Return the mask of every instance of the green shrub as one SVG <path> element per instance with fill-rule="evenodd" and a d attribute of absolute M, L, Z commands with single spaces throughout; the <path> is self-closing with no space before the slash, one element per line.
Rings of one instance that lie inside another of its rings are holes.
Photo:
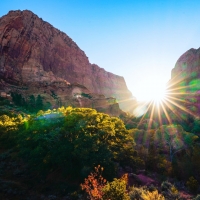
<path fill-rule="evenodd" d="M 130 190 L 129 195 L 131 200 L 163 200 L 165 199 L 163 195 L 158 193 L 158 190 L 154 187 L 153 186 L 151 187 L 152 191 L 148 191 L 147 187 L 141 187 L 139 188 L 135 187 L 131 187 Z"/>
<path fill-rule="evenodd" d="M 117 200 L 130 200 L 130 198 L 126 190 L 126 186 L 127 182 L 126 179 L 122 178 L 120 179 L 114 179 L 114 181 L 110 182 L 107 183 L 102 190 L 103 192 L 103 200 L 110 200 L 108 199 Z"/>
<path fill-rule="evenodd" d="M 143 200 L 142 195 L 142 194 L 148 192 L 146 190 L 141 187 L 142 188 L 138 188 L 133 186 L 134 187 L 129 188 L 130 191 L 129 194 L 131 200 Z"/>
<path fill-rule="evenodd" d="M 171 200 L 175 200 L 179 199 L 180 196 L 178 191 L 174 185 L 167 181 L 163 181 L 165 182 L 162 182 L 161 186 L 161 190 L 163 191 L 162 193 L 166 198 Z"/>
<path fill-rule="evenodd" d="M 161 187 L 162 191 L 166 191 L 171 190 L 169 189 L 173 186 L 170 182 L 166 181 L 163 181 L 161 185 Z"/>
<path fill-rule="evenodd" d="M 191 192 L 196 193 L 198 189 L 199 185 L 198 181 L 193 177 L 190 177 L 186 184 L 188 188 Z"/>
<path fill-rule="evenodd" d="M 142 193 L 142 199 L 145 200 L 165 200 L 164 196 L 161 194 L 160 195 L 156 189 L 155 191 L 151 192 L 147 191 L 146 193 Z"/>
<path fill-rule="evenodd" d="M 200 200 L 200 194 L 199 194 L 192 200 Z"/>
<path fill-rule="evenodd" d="M 156 186 L 155 186 L 152 184 L 148 186 L 148 190 L 151 192 L 155 191 L 156 190 L 157 190 Z"/>

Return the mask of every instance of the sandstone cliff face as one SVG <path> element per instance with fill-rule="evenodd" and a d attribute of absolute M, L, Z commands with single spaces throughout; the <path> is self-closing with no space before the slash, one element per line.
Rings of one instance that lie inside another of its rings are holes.
<path fill-rule="evenodd" d="M 172 70 L 171 81 L 170 81 L 172 91 L 173 95 L 174 95 L 180 99 L 185 100 L 180 104 L 183 104 L 188 112 L 197 116 L 200 116 L 200 48 L 198 49 L 191 49 L 186 52 L 180 57 L 176 63 L 174 68 Z"/>
<path fill-rule="evenodd" d="M 198 49 L 197 50 L 192 48 L 186 52 L 180 57 L 176 63 L 174 68 L 172 70 L 172 78 L 175 78 L 175 76 L 179 76 L 179 78 L 185 79 L 192 78 L 197 77 L 195 78 L 200 78 L 200 48 Z"/>
<path fill-rule="evenodd" d="M 0 19 L 0 78 L 11 84 L 18 85 L 29 85 L 32 83 L 42 83 L 61 82 L 66 81 L 72 84 L 77 83 L 84 86 L 92 93 L 105 95 L 107 97 L 116 97 L 119 101 L 127 99 L 131 97 L 131 94 L 127 88 L 124 78 L 108 72 L 94 64 L 90 64 L 88 59 L 84 52 L 64 33 L 55 28 L 30 11 L 26 10 L 24 11 L 11 11 Z"/>

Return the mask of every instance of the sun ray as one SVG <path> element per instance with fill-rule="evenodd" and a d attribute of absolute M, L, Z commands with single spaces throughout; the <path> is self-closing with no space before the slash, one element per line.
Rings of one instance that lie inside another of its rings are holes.
<path fill-rule="evenodd" d="M 155 106 L 155 102 L 152 102 L 152 107 L 153 105 L 151 112 L 149 121 L 147 130 L 149 130 L 151 128 L 153 117 Z"/>
<path fill-rule="evenodd" d="M 172 111 L 179 120 L 181 120 L 181 118 L 179 114 L 177 113 L 175 109 L 173 109 L 172 104 L 168 103 L 170 102 L 164 101 L 165 105 Z"/>
<path fill-rule="evenodd" d="M 162 85 L 162 79 L 160 83 L 156 82 L 156 78 L 149 81 L 149 85 L 143 87 L 147 90 L 141 90 L 140 96 L 146 98 L 146 103 L 143 104 L 143 107 L 146 109 L 140 119 L 137 127 L 139 127 L 143 124 L 146 123 L 147 130 L 154 129 L 159 125 L 160 127 L 164 124 L 171 124 L 177 121 L 187 120 L 188 115 L 192 116 L 197 117 L 197 112 L 196 112 L 198 108 L 195 107 L 199 106 L 194 105 L 195 100 L 195 96 L 198 89 L 197 85 L 200 82 L 190 81 L 189 84 L 186 80 L 188 75 L 181 72 L 170 80 L 165 87 L 161 87 Z M 142 104 L 137 104 L 140 105 Z"/>
<path fill-rule="evenodd" d="M 160 106 L 158 106 L 158 118 L 160 126 L 162 126 L 163 123 L 162 122 L 161 113 Z"/>
<path fill-rule="evenodd" d="M 140 126 L 145 116 L 149 110 L 152 104 L 152 102 L 148 103 L 150 104 L 147 103 L 145 103 L 144 106 L 147 104 L 148 106 L 145 113 L 144 113 L 137 126 L 138 128 Z"/>
<path fill-rule="evenodd" d="M 178 97 L 168 96 L 170 97 L 166 98 L 166 101 L 168 99 L 172 99 L 177 101 L 185 103 L 189 103 L 190 102 L 184 99 L 176 98 Z"/>
<path fill-rule="evenodd" d="M 194 115 L 197 116 L 193 113 L 188 109 L 187 109 L 183 106 L 182 106 L 175 102 L 169 99 L 166 100 L 169 101 L 171 103 L 185 112 L 191 115 Z"/>
<path fill-rule="evenodd" d="M 164 112 L 166 117 L 167 117 L 168 122 L 171 124 L 172 121 L 171 120 L 168 114 L 164 105 L 163 106 L 163 102 L 160 103 L 160 104 Z"/>
<path fill-rule="evenodd" d="M 179 83 L 180 83 L 180 82 L 185 80 L 185 76 L 182 76 L 182 72 L 181 72 L 175 76 L 169 81 L 167 85 L 168 85 L 168 88 L 172 87 Z"/>

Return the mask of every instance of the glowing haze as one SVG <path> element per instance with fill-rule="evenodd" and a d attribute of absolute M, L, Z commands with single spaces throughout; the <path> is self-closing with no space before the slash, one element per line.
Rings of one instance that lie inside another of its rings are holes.
<path fill-rule="evenodd" d="M 26 9 L 30 10 L 46 21 L 70 36 L 86 54 L 89 58 L 90 62 L 97 64 L 106 70 L 124 77 L 129 89 L 138 100 L 153 100 L 160 101 L 164 95 L 165 84 L 170 78 L 171 69 L 173 68 L 176 61 L 184 52 L 191 48 L 198 48 L 200 45 L 200 29 L 199 24 L 200 14 L 199 10 L 200 6 L 200 0 L 170 0 L 166 1 L 160 0 L 153 1 L 145 0 L 137 1 L 123 0 L 125 1 L 112 0 L 108 1 L 104 0 L 59 0 L 61 1 L 42 0 L 27 1 L 21 0 L 2 0 L 0 8 L 0 16 L 7 14 L 9 10 L 22 10 Z"/>

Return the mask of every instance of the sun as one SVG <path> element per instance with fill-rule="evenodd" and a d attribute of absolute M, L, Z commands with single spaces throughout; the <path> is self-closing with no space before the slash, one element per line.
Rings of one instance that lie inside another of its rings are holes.
<path fill-rule="evenodd" d="M 152 99 L 150 100 L 157 104 L 160 104 L 163 100 L 164 102 L 164 100 L 166 96 L 166 87 L 162 85 L 158 85 L 154 87 L 153 86 L 150 97 Z"/>
<path fill-rule="evenodd" d="M 140 118 L 138 125 L 138 127 L 145 122 L 147 125 L 147 130 L 155 129 L 156 126 L 161 126 L 164 124 L 172 124 L 174 119 L 182 120 L 186 120 L 187 115 L 196 117 L 200 116 L 194 112 L 196 107 L 195 106 L 191 107 L 191 98 L 187 99 L 190 90 L 194 91 L 194 86 L 183 86 L 183 78 L 178 76 L 169 81 L 164 82 L 164 77 L 159 79 L 155 76 L 148 80 L 146 79 L 139 85 L 137 95 L 137 104 L 133 110 L 133 115 Z M 193 97 L 195 98 L 195 94 Z"/>
<path fill-rule="evenodd" d="M 136 94 L 136 97 L 138 101 L 147 102 L 153 102 L 157 104 L 161 103 L 165 98 L 166 96 L 167 91 L 166 88 L 166 84 L 165 82 L 154 79 L 150 80 L 144 81 L 138 86 L 138 90 Z"/>
<path fill-rule="evenodd" d="M 135 94 L 137 101 L 137 106 L 134 108 L 133 113 L 134 115 L 138 117 L 144 115 L 148 110 L 152 108 L 155 109 L 163 109 L 163 105 L 164 105 L 167 99 L 167 89 L 166 82 L 162 79 L 158 77 L 156 77 L 149 79 L 145 79 L 145 81 L 142 81 L 138 88 L 137 92 Z"/>

